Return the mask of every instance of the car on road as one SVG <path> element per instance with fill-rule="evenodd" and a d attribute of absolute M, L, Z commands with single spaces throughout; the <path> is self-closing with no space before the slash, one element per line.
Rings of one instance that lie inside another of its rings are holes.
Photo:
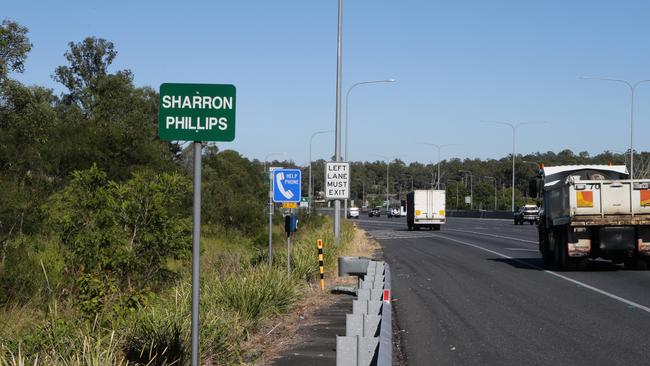
<path fill-rule="evenodd" d="M 374 208 L 370 210 L 368 214 L 369 217 L 379 217 L 381 216 L 379 208 Z"/>
<path fill-rule="evenodd" d="M 391 208 L 387 210 L 387 217 L 391 218 L 393 217 L 397 217 L 398 219 L 401 215 L 400 216 L 400 211 L 396 208 Z"/>
<path fill-rule="evenodd" d="M 539 208 L 535 205 L 524 205 L 519 208 L 514 214 L 514 225 L 523 225 L 524 222 L 528 222 L 532 225 L 537 223 L 539 218 Z"/>
<path fill-rule="evenodd" d="M 350 219 L 354 218 L 358 219 L 359 217 L 359 208 L 357 207 L 350 207 L 348 210 L 347 218 Z"/>

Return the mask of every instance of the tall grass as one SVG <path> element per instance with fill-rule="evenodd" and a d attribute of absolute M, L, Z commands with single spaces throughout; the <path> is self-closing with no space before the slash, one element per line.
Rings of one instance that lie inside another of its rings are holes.
<path fill-rule="evenodd" d="M 353 236 L 352 227 L 346 222 L 342 227 L 340 244 L 333 243 L 332 224 L 329 218 L 311 217 L 302 220 L 300 230 L 294 237 L 292 256 L 292 276 L 286 276 L 286 247 L 275 240 L 274 263 L 270 267 L 266 262 L 266 248 L 257 246 L 248 238 L 232 233 L 208 235 L 202 242 L 201 272 L 202 276 L 200 318 L 201 322 L 200 333 L 202 363 L 217 365 L 242 363 L 242 344 L 266 321 L 289 311 L 300 298 L 301 288 L 307 282 L 318 278 L 319 273 L 316 240 L 321 238 L 325 243 L 325 259 L 327 272 L 334 271 L 336 257 L 346 246 Z M 91 324 L 77 317 L 72 305 L 64 302 L 65 310 L 34 311 L 34 307 L 0 309 L 0 318 L 7 315 L 20 322 L 22 326 L 8 325 L 4 331 L 0 328 L 0 366 L 35 365 L 71 366 L 128 365 L 172 366 L 187 364 L 189 359 L 191 318 L 191 288 L 189 267 L 180 262 L 170 262 L 170 266 L 181 268 L 182 279 L 166 290 L 159 292 L 137 310 L 118 315 L 105 313 Z M 110 312 L 110 307 L 106 306 L 104 312 Z"/>

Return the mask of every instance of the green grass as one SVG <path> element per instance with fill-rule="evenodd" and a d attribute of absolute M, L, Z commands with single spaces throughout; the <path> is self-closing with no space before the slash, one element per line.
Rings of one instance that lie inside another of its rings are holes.
<path fill-rule="evenodd" d="M 168 288 L 149 295 L 139 309 L 116 313 L 111 310 L 117 299 L 107 298 L 101 314 L 96 319 L 82 320 L 71 298 L 59 295 L 64 290 L 57 285 L 60 274 L 52 274 L 54 290 L 42 290 L 28 305 L 0 308 L 0 317 L 3 327 L 0 331 L 0 366 L 29 365 L 79 366 L 84 365 L 186 365 L 188 361 L 190 347 L 191 309 L 191 261 L 176 260 L 168 263 L 169 269 L 180 273 L 180 278 Z M 303 218 L 293 241 L 291 277 L 286 274 L 286 238 L 279 225 L 274 228 L 274 262 L 272 266 L 267 265 L 267 245 L 236 233 L 220 230 L 206 231 L 202 239 L 201 270 L 201 324 L 200 333 L 202 362 L 214 364 L 238 364 L 242 362 L 243 344 L 265 322 L 288 312 L 301 297 L 302 289 L 308 281 L 317 280 L 319 271 L 316 239 L 325 241 L 325 258 L 327 271 L 333 271 L 335 258 L 352 238 L 353 232 L 351 225 L 344 223 L 340 245 L 333 244 L 332 225 L 330 218 Z M 46 265 L 41 272 L 52 272 L 57 269 Z M 41 283 L 46 286 L 45 275 Z"/>

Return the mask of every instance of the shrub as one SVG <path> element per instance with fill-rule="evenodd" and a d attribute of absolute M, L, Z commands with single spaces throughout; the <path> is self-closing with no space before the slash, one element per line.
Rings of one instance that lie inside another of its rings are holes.
<path fill-rule="evenodd" d="M 105 173 L 94 166 L 87 170 L 74 172 L 71 182 L 60 192 L 53 195 L 44 208 L 51 224 L 60 235 L 61 242 L 69 250 L 68 265 L 76 273 L 92 273 L 116 277 L 121 285 L 130 288 L 146 288 L 168 277 L 166 263 L 168 259 L 187 257 L 191 246 L 191 223 L 181 208 L 189 196 L 190 181 L 185 177 L 174 174 L 155 174 L 148 172 L 135 173 L 132 179 L 123 183 L 107 181 Z"/>

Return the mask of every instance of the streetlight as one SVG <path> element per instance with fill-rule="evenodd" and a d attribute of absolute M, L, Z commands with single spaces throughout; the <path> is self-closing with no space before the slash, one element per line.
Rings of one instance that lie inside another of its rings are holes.
<path fill-rule="evenodd" d="M 343 19 L 343 0 L 338 0 L 338 12 L 337 35 L 337 56 L 336 79 L 336 92 L 335 115 L 335 146 L 334 157 L 337 162 L 341 161 L 341 97 L 342 75 L 342 41 L 343 31 L 342 27 Z M 334 223 L 333 227 L 335 244 L 338 244 L 340 235 L 340 200 L 334 200 Z"/>
<path fill-rule="evenodd" d="M 459 187 L 459 182 L 456 180 L 448 180 L 445 182 L 455 182 L 456 188 L 456 203 L 455 208 L 458 209 L 458 205 Z"/>
<path fill-rule="evenodd" d="M 438 171 L 436 185 L 436 189 L 439 189 L 440 177 L 440 159 L 441 149 L 445 147 L 454 146 L 460 146 L 460 144 L 446 144 L 440 145 L 431 143 L 423 142 L 422 144 L 428 145 L 431 146 L 436 147 L 438 152 L 438 158 L 437 167 Z"/>
<path fill-rule="evenodd" d="M 639 84 L 650 82 L 650 79 L 646 80 L 642 80 L 637 82 L 633 84 L 625 80 L 612 78 L 594 77 L 580 77 L 581 79 L 596 80 L 609 81 L 622 83 L 628 86 L 630 90 L 630 177 L 632 181 L 634 178 L 634 160 L 633 149 L 634 115 L 634 94 L 637 86 L 641 85 Z M 632 195 L 632 190 L 630 190 L 630 195 Z"/>
<path fill-rule="evenodd" d="M 462 170 L 458 171 L 461 173 L 465 173 L 469 174 L 470 178 L 470 209 L 473 209 L 473 176 L 471 172 L 469 171 Z"/>
<path fill-rule="evenodd" d="M 495 177 L 490 176 L 486 176 L 484 177 L 490 179 L 494 180 L 494 189 L 495 187 L 494 196 L 494 209 L 496 212 L 497 208 L 497 181 Z"/>
<path fill-rule="evenodd" d="M 398 157 L 396 156 L 387 156 L 376 154 L 371 154 L 371 155 L 380 157 L 386 160 L 387 169 L 386 174 L 386 204 L 387 204 L 386 208 L 389 209 L 390 204 L 389 203 L 389 173 L 390 159 L 395 159 Z"/>
<path fill-rule="evenodd" d="M 313 133 L 310 138 L 309 151 L 309 185 L 308 189 L 309 201 L 309 213 L 313 212 L 312 211 L 313 194 L 312 189 L 312 153 L 312 145 L 313 139 L 316 135 L 330 133 L 334 133 L 334 130 L 325 130 L 321 131 L 318 131 Z"/>
<path fill-rule="evenodd" d="M 542 124 L 547 122 L 528 122 L 512 124 L 512 123 L 497 121 L 483 121 L 484 123 L 488 123 L 499 124 L 511 127 L 513 135 L 513 142 L 512 147 L 513 145 L 512 162 L 512 186 L 511 211 L 513 212 L 515 211 L 514 200 L 515 192 L 514 194 L 515 184 L 515 159 L 516 155 L 515 150 L 515 144 L 516 128 L 526 125 Z"/>
<path fill-rule="evenodd" d="M 366 81 L 358 82 L 352 85 L 348 90 L 346 94 L 345 105 L 345 154 L 344 159 L 347 163 L 348 159 L 349 151 L 348 138 L 349 120 L 348 116 L 349 98 L 351 91 L 356 87 L 360 85 L 382 83 L 391 83 L 397 81 L 391 77 L 390 79 L 382 80 Z M 348 202 L 347 198 L 344 202 L 344 214 L 346 218 L 347 216 Z"/>
<path fill-rule="evenodd" d="M 272 225 L 273 207 L 273 203 L 272 199 L 273 195 L 272 186 L 273 188 L 272 181 L 272 174 L 273 173 L 269 172 L 269 239 L 268 237 L 269 249 L 268 260 L 270 266 L 272 263 Z M 264 171 L 266 174 L 266 163 L 269 157 L 276 155 L 281 156 L 287 155 L 285 152 L 273 152 L 275 153 L 270 153 L 265 156 L 264 161 Z"/>

